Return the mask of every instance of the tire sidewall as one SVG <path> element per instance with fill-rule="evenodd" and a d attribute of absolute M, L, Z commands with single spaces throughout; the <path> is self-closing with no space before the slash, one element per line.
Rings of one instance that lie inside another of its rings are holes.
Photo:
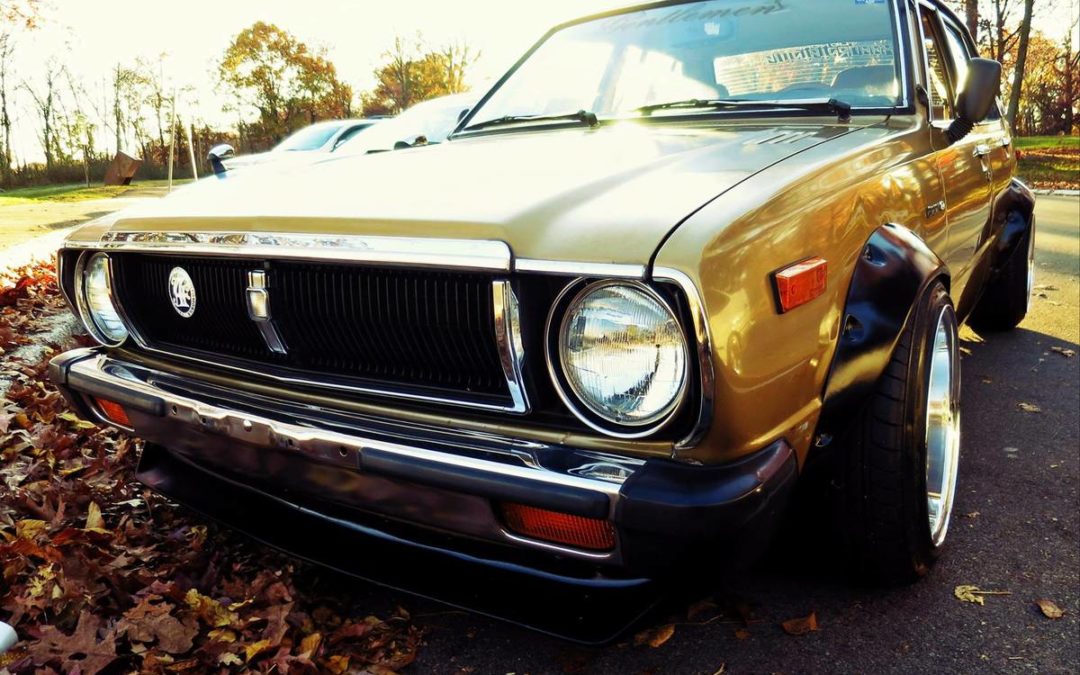
<path fill-rule="evenodd" d="M 947 324 L 952 332 L 953 357 L 953 395 L 959 397 L 960 363 L 956 313 L 945 286 L 938 280 L 929 286 L 917 308 L 912 345 L 913 354 L 909 361 L 908 394 L 905 404 L 905 420 L 902 445 L 907 483 L 905 504 L 908 538 L 918 573 L 923 575 L 942 547 L 934 545 L 930 529 L 927 496 L 927 445 L 926 436 L 930 371 L 938 321 L 943 312 L 952 316 Z"/>

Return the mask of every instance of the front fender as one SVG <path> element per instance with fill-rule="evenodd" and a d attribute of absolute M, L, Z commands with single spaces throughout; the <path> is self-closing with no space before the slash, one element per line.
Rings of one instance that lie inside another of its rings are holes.
<path fill-rule="evenodd" d="M 916 234 L 901 225 L 887 224 L 877 229 L 865 244 L 854 272 L 845 305 L 840 334 L 823 395 L 823 405 L 816 436 L 816 446 L 823 447 L 842 434 L 850 420 L 859 413 L 885 371 L 915 305 L 932 281 L 944 277 L 948 285 L 948 271 L 943 262 Z"/>

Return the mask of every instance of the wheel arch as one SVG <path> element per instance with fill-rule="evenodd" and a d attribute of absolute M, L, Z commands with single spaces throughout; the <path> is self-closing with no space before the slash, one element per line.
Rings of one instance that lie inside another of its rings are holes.
<path fill-rule="evenodd" d="M 890 223 L 876 229 L 864 245 L 852 276 L 842 316 L 839 335 L 825 386 L 815 440 L 807 462 L 842 435 L 871 394 L 883 374 L 919 300 L 931 284 L 940 280 L 949 291 L 951 279 L 947 265 L 913 232 L 904 226 Z"/>

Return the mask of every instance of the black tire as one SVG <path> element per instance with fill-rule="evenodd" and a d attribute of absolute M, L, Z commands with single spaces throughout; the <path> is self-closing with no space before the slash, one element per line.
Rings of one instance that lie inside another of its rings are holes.
<path fill-rule="evenodd" d="M 927 396 L 932 352 L 939 318 L 948 319 L 952 333 L 952 348 L 957 351 L 955 310 L 944 286 L 935 281 L 920 299 L 875 392 L 842 441 L 834 482 L 834 520 L 846 557 L 856 575 L 868 582 L 892 585 L 911 582 L 927 574 L 939 551 L 932 538 L 927 499 L 927 447 L 926 436 Z M 956 370 L 954 392 L 958 404 L 960 371 Z M 954 362 L 958 368 L 959 358 L 954 354 Z"/>
<path fill-rule="evenodd" d="M 1033 227 L 1028 227 L 1017 246 L 996 277 L 989 282 L 969 319 L 970 326 L 979 332 L 990 332 L 1011 330 L 1021 323 L 1029 310 L 1034 266 L 1034 246 Z"/>

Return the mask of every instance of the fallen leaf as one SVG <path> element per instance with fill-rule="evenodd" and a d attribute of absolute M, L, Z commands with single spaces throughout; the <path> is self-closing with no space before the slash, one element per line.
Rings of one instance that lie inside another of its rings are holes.
<path fill-rule="evenodd" d="M 675 629 L 674 624 L 667 624 L 658 627 L 642 631 L 635 635 L 634 640 L 634 645 L 637 646 L 647 645 L 652 648 L 659 648 L 669 640 L 674 635 Z"/>
<path fill-rule="evenodd" d="M 116 659 L 115 635 L 108 631 L 103 638 L 97 637 L 102 621 L 88 611 L 83 611 L 79 616 L 76 628 L 70 636 L 63 633 L 54 626 L 48 625 L 41 627 L 41 640 L 32 645 L 30 650 L 35 662 L 41 666 L 53 659 L 60 659 L 65 672 L 78 671 L 87 675 L 93 675 L 106 667 Z"/>
<path fill-rule="evenodd" d="M 89 531 L 103 533 L 110 533 L 106 528 L 99 505 L 95 502 L 90 502 L 87 515 L 86 522 L 83 529 Z"/>
<path fill-rule="evenodd" d="M 244 647 L 245 651 L 245 662 L 251 663 L 250 661 L 262 653 L 272 648 L 274 644 L 269 640 L 259 640 Z"/>
<path fill-rule="evenodd" d="M 750 631 L 744 628 L 740 628 L 735 631 L 735 637 L 739 640 L 743 640 L 748 639 L 751 635 Z"/>
<path fill-rule="evenodd" d="M 1072 349 L 1068 349 L 1057 346 L 1051 346 L 1050 350 L 1061 355 L 1068 359 L 1074 357 L 1077 352 Z"/>
<path fill-rule="evenodd" d="M 796 618 L 782 622 L 781 626 L 784 631 L 790 635 L 799 636 L 818 631 L 818 623 L 816 617 L 816 612 L 811 612 L 808 616 Z"/>
<path fill-rule="evenodd" d="M 1023 402 L 1016 404 L 1020 410 L 1027 413 L 1037 414 L 1042 412 L 1041 408 L 1034 404 Z"/>
<path fill-rule="evenodd" d="M 985 605 L 984 596 L 993 595 L 1011 595 L 1010 591 L 989 591 L 981 590 L 977 585 L 959 585 L 954 588 L 954 596 L 958 599 L 962 601 L 981 605 Z"/>
<path fill-rule="evenodd" d="M 1043 614 L 1043 615 L 1050 619 L 1059 619 L 1063 617 L 1064 611 L 1060 608 L 1052 601 L 1048 599 L 1040 599 L 1035 602 Z"/>

